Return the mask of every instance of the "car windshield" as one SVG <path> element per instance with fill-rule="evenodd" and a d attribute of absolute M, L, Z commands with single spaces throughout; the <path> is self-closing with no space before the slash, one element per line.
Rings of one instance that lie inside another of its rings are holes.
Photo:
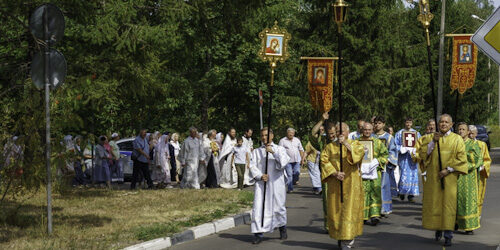
<path fill-rule="evenodd" d="M 129 141 L 124 141 L 117 144 L 121 151 L 133 151 L 133 141 L 131 140 Z"/>
<path fill-rule="evenodd" d="M 476 126 L 478 131 L 478 134 L 486 134 L 486 128 L 483 126 Z"/>

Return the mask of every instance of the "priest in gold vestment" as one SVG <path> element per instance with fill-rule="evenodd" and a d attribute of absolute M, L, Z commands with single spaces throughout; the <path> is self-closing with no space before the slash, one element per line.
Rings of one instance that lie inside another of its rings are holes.
<path fill-rule="evenodd" d="M 349 249 L 353 246 L 355 237 L 361 235 L 363 230 L 363 220 L 364 194 L 361 176 L 359 166 L 364 156 L 364 147 L 357 141 L 348 139 L 349 129 L 348 125 L 343 122 L 341 135 L 339 124 L 336 128 L 338 140 L 327 145 L 321 153 L 322 175 L 322 181 L 327 184 L 327 219 L 330 237 L 336 239 L 342 247 L 342 249 Z M 343 171 L 340 170 L 340 145 L 342 145 L 342 157 Z M 343 188 L 343 194 L 340 193 L 340 186 L 342 182 Z M 343 197 L 343 202 L 341 202 L 341 194 Z"/>
<path fill-rule="evenodd" d="M 441 240 L 444 230 L 445 246 L 451 246 L 451 241 L 453 237 L 453 230 L 456 222 L 457 208 L 457 184 L 458 174 L 467 174 L 467 159 L 464 142 L 461 137 L 450 130 L 453 124 L 451 116 L 446 114 L 440 115 L 439 124 L 439 132 L 434 133 L 432 140 L 421 140 L 416 151 L 418 152 L 418 157 L 424 160 L 424 169 L 422 170 L 427 172 L 427 177 L 424 186 L 422 216 L 423 228 L 436 231 L 435 236 L 436 241 Z M 442 169 L 440 169 L 437 144 L 438 140 L 441 154 Z M 445 183 L 442 189 L 441 181 Z"/>

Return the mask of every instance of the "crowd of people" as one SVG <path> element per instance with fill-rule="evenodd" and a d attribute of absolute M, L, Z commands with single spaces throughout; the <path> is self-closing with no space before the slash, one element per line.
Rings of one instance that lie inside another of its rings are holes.
<path fill-rule="evenodd" d="M 181 143 L 177 134 L 155 132 L 151 134 L 143 128 L 133 141 L 133 149 L 130 156 L 133 163 L 133 172 L 130 188 L 135 189 L 138 182 L 145 181 L 148 188 L 171 188 L 177 185 L 181 188 L 236 188 L 240 190 L 246 186 L 255 186 L 251 231 L 254 235 L 253 244 L 259 244 L 263 239 L 263 234 L 279 227 L 281 240 L 287 239 L 286 194 L 294 192 L 294 186 L 298 185 L 302 166 L 307 167 L 311 180 L 313 193 L 322 195 L 325 229 L 341 248 L 346 249 L 353 247 L 355 237 L 362 235 L 364 225 L 377 226 L 383 216 L 387 218 L 393 211 L 393 199 L 415 203 L 415 197 L 423 193 L 422 204 L 422 224 L 425 229 L 434 230 L 436 242 L 445 237 L 444 246 L 450 246 L 454 231 L 461 231 L 470 236 L 480 227 L 480 219 L 491 162 L 486 143 L 476 139 L 478 128 L 460 121 L 453 130 L 452 116 L 445 114 L 441 115 L 437 124 L 432 118 L 427 123 L 424 136 L 415 130 L 412 118 L 406 118 L 404 128 L 394 133 L 390 130 L 386 130 L 385 117 L 375 116 L 370 121 L 358 120 L 356 131 L 350 132 L 348 124 L 330 123 L 328 113 L 324 113 L 321 120 L 312 128 L 309 141 L 305 143 L 295 136 L 296 130 L 288 127 L 286 135 L 274 144 L 274 132 L 266 128 L 260 130 L 260 143 L 254 143 L 252 129 L 248 129 L 239 137 L 233 127 L 225 135 L 212 129 L 203 134 L 193 127 L 189 128 L 189 136 Z M 72 186 L 89 185 L 99 185 L 111 188 L 111 181 L 124 182 L 123 157 L 117 142 L 121 137 L 114 132 L 109 141 L 106 135 L 100 136 L 95 147 L 91 144 L 83 145 L 82 136 L 66 136 L 61 144 L 66 149 L 61 155 L 65 160 L 65 167 L 58 168 L 61 173 L 72 173 Z M 22 155 L 22 150 L 14 138 L 3 150 L 7 160 L 14 159 L 13 155 Z"/>
<path fill-rule="evenodd" d="M 358 120 L 358 130 L 351 133 L 347 124 L 327 124 L 329 113 L 324 113 L 322 119 L 312 129 L 312 139 L 307 143 L 305 152 L 301 158 L 307 161 L 314 191 L 322 190 L 323 195 L 325 228 L 331 237 L 338 240 L 338 244 L 343 250 L 352 248 L 356 237 L 362 235 L 364 225 L 376 226 L 382 217 L 388 217 L 392 210 L 392 199 L 415 203 L 415 197 L 423 193 L 422 224 L 424 228 L 435 231 L 435 240 L 439 241 L 445 236 L 444 246 L 451 246 L 454 231 L 461 231 L 467 235 L 472 235 L 479 228 L 482 207 L 491 160 L 485 143 L 476 139 L 477 127 L 462 122 L 456 123 L 455 134 L 452 128 L 454 124 L 451 115 L 443 114 L 439 118 L 437 131 L 435 119 L 429 119 L 423 136 L 413 128 L 413 119 L 406 118 L 404 127 L 393 135 L 385 129 L 385 117 L 379 116 L 374 117 L 369 121 Z M 270 232 L 279 227 L 281 239 L 286 239 L 286 189 L 293 190 L 289 184 L 295 180 L 294 167 L 297 159 L 295 154 L 287 152 L 294 143 L 292 139 L 279 145 L 272 144 L 273 132 L 263 128 L 261 135 L 264 147 L 255 150 L 251 157 L 251 174 L 257 182 L 253 211 L 252 230 L 254 237 L 253 244 L 259 244 L 263 239 L 263 233 Z M 267 163 L 264 155 L 272 155 Z M 265 184 L 269 191 L 263 192 Z M 424 191 L 418 189 L 421 183 Z M 320 174 L 316 173 L 319 168 Z"/>

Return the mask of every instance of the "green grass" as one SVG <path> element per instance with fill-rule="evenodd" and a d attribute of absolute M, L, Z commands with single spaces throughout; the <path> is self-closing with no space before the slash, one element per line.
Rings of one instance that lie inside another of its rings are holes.
<path fill-rule="evenodd" d="M 253 200 L 253 192 L 221 189 L 191 190 L 170 189 L 166 190 L 141 190 L 132 192 L 127 190 L 79 189 L 72 189 L 62 194 L 55 194 L 53 201 L 53 221 L 54 233 L 50 238 L 46 233 L 46 199 L 44 190 L 40 190 L 37 194 L 20 204 L 19 199 L 5 201 L 0 207 L 0 249 L 119 249 L 134 244 L 156 238 L 169 236 L 176 233 L 181 232 L 187 228 L 215 220 L 231 214 L 237 214 L 249 208 Z"/>
<path fill-rule="evenodd" d="M 183 231 L 180 229 L 191 227 L 205 223 L 222 218 L 229 214 L 234 214 L 240 211 L 240 205 L 244 204 L 248 206 L 252 204 L 253 200 L 253 193 L 249 192 L 240 192 L 238 197 L 239 199 L 239 203 L 235 203 L 228 206 L 223 209 L 218 209 L 208 214 L 197 214 L 191 217 L 185 221 L 177 221 L 165 223 L 164 224 L 156 223 L 146 226 L 142 226 L 135 228 L 135 237 L 139 240 L 146 241 L 161 237 L 170 236 L 178 232 Z"/>

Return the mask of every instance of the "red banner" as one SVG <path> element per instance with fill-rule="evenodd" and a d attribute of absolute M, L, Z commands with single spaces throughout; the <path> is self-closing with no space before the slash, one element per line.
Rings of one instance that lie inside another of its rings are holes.
<path fill-rule="evenodd" d="M 334 70 L 334 65 L 335 61 L 330 58 L 328 59 L 322 59 L 316 58 L 314 59 L 308 59 L 308 86 L 310 97 L 311 102 L 313 109 L 317 110 L 321 112 L 329 111 L 332 106 L 333 84 Z"/>
<path fill-rule="evenodd" d="M 460 94 L 464 94 L 465 91 L 473 86 L 475 81 L 477 62 L 477 56 L 478 50 L 476 46 L 472 42 L 469 35 L 462 36 L 453 36 L 453 55 L 451 76 L 450 85 L 453 92 L 456 88 Z"/>

